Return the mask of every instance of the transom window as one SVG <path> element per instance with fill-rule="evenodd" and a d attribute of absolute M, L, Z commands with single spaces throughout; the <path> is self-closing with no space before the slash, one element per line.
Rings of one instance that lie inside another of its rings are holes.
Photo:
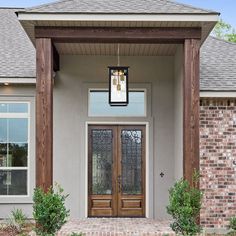
<path fill-rule="evenodd" d="M 126 106 L 110 106 L 108 102 L 108 98 L 109 94 L 108 90 L 104 89 L 98 90 L 100 89 L 90 89 L 89 92 L 88 116 L 99 117 L 145 117 L 146 115 L 146 90 L 142 89 L 132 90 L 129 91 L 129 104 Z"/>
<path fill-rule="evenodd" d="M 0 196 L 28 195 L 28 181 L 29 143 L 29 103 L 25 102 L 0 102 Z"/>

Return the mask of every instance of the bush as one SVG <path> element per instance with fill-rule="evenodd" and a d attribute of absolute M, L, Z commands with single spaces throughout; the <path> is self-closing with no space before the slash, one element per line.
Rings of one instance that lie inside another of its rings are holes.
<path fill-rule="evenodd" d="M 55 189 L 51 187 L 46 193 L 40 188 L 36 188 L 34 192 L 33 201 L 34 201 L 33 208 L 33 216 L 35 220 L 36 224 L 36 228 L 35 230 L 38 235 L 55 235 L 56 232 L 61 228 L 64 223 L 66 223 L 67 218 L 69 215 L 69 210 L 66 210 L 65 203 L 65 201 L 68 196 L 63 194 L 63 189 L 58 185 L 57 184 Z"/>
<path fill-rule="evenodd" d="M 11 211 L 11 214 L 7 222 L 8 227 L 9 227 L 16 230 L 16 231 L 20 233 L 26 225 L 27 218 L 25 214 L 23 213 L 22 209 L 15 209 Z"/>
<path fill-rule="evenodd" d="M 201 232 L 201 228 L 197 223 L 199 216 L 201 207 L 202 193 L 198 188 L 199 179 L 199 175 L 195 172 L 193 176 L 193 186 L 192 188 L 187 180 L 182 179 L 175 183 L 174 187 L 169 190 L 169 204 L 167 207 L 167 211 L 173 218 L 174 222 L 170 225 L 173 231 L 174 231 L 178 234 L 187 235 L 195 235 Z"/>
<path fill-rule="evenodd" d="M 25 226 L 26 224 L 27 218 L 25 214 L 23 213 L 22 209 L 13 209 L 15 210 L 11 211 L 12 216 L 14 220 L 20 227 L 21 228 Z"/>
<path fill-rule="evenodd" d="M 230 220 L 229 228 L 232 232 L 236 233 L 236 217 L 232 217 Z"/>

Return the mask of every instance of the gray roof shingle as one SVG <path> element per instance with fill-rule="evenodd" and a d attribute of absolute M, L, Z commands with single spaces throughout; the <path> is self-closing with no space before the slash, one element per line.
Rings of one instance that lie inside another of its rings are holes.
<path fill-rule="evenodd" d="M 31 77 L 35 77 L 36 73 L 35 65 L 36 61 L 35 49 L 19 22 L 14 12 L 14 11 L 20 9 L 0 9 L 0 77 L 20 77 L 24 78 Z M 200 87 L 202 91 L 236 91 L 236 43 L 230 43 L 210 36 L 203 45 L 201 49 Z"/>
<path fill-rule="evenodd" d="M 218 14 L 216 12 L 194 7 L 184 4 L 169 0 L 101 0 L 61 0 L 56 2 L 42 5 L 35 7 L 26 9 L 25 12 L 34 13 L 92 13 L 115 14 L 119 13 L 126 14 L 130 13 L 133 14 Z"/>
<path fill-rule="evenodd" d="M 201 48 L 200 77 L 200 87 L 202 91 L 209 91 L 213 90 L 220 91 L 218 90 L 225 91 L 231 91 L 236 90 L 236 43 L 232 43 L 219 39 L 209 36 Z"/>
<path fill-rule="evenodd" d="M 34 47 L 26 34 L 18 20 L 16 14 L 15 16 L 15 11 L 20 9 L 9 9 L 1 8 L 0 11 L 0 77 L 19 77 L 23 78 L 30 77 L 30 78 L 35 77 L 35 66 L 36 62 L 35 55 L 35 51 Z"/>

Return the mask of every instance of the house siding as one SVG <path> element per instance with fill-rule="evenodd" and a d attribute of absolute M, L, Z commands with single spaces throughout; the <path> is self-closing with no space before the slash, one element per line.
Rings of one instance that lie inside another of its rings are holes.
<path fill-rule="evenodd" d="M 229 224 L 229 219 L 236 215 L 236 165 L 235 161 L 236 157 L 236 99 L 218 98 L 206 98 L 201 100 L 200 109 L 200 167 L 201 179 L 200 188 L 204 191 L 203 206 L 201 212 L 201 223 L 203 227 L 215 229 L 226 228 Z"/>

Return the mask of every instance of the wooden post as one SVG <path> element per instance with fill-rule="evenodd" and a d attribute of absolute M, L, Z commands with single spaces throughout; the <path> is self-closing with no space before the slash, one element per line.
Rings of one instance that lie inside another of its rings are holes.
<path fill-rule="evenodd" d="M 53 182 L 53 52 L 52 43 L 50 38 L 37 38 L 36 41 L 37 72 L 36 89 L 36 186 L 41 188 L 46 192 Z"/>
<path fill-rule="evenodd" d="M 183 105 L 184 103 L 183 126 L 184 130 L 183 131 L 183 170 L 184 178 L 192 184 L 192 177 L 194 169 L 199 170 L 199 60 L 200 40 L 196 39 L 186 39 L 184 45 L 184 85 L 183 83 L 184 88 Z"/>

